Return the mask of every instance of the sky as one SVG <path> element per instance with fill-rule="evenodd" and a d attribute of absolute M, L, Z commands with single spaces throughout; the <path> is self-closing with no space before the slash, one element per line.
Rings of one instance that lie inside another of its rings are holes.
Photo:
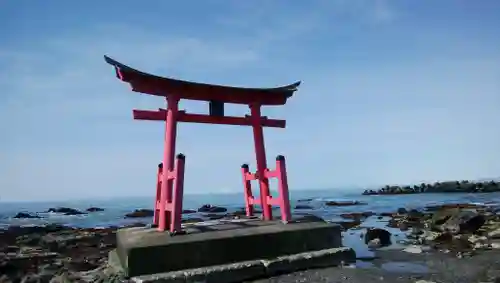
<path fill-rule="evenodd" d="M 268 164 L 273 169 L 275 156 L 282 153 L 287 159 L 289 185 L 292 190 L 322 189 L 351 190 L 390 184 L 409 184 L 442 180 L 496 178 L 500 175 L 500 0 L 430 0 L 310 0 L 262 0 L 246 1 L 226 0 L 142 1 L 122 0 L 57 1 L 0 0 L 0 200 L 53 200 L 129 196 L 153 196 L 157 164 L 162 160 L 164 123 L 132 120 L 132 109 L 155 109 L 166 106 L 162 98 L 136 93 L 115 77 L 113 68 L 102 60 L 105 54 L 137 69 L 164 76 L 209 83 L 253 87 L 274 87 L 302 80 L 302 85 L 284 107 L 264 107 L 265 116 L 287 120 L 287 129 L 265 129 Z M 186 154 L 185 193 L 241 192 L 240 165 L 247 162 L 255 171 L 255 160 L 252 131 L 249 127 L 182 123 L 179 127 L 177 152 Z M 208 104 L 201 102 L 181 102 L 181 108 L 193 113 L 208 113 Z M 249 107 L 231 105 L 226 108 L 227 115 L 246 115 Z"/>

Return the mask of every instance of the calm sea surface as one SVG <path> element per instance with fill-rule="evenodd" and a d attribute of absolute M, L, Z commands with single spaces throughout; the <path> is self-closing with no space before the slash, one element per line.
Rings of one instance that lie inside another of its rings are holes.
<path fill-rule="evenodd" d="M 88 227 L 119 226 L 138 222 L 149 223 L 152 219 L 124 219 L 124 214 L 140 208 L 151 208 L 153 203 L 153 197 L 136 197 L 134 198 L 123 198 L 95 200 L 88 200 L 59 202 L 20 202 L 14 203 L 0 202 L 0 229 L 13 225 L 39 225 L 49 223 L 56 223 L 79 227 Z M 295 191 L 290 193 L 294 204 L 300 199 L 313 199 L 309 202 L 301 202 L 301 204 L 308 204 L 315 208 L 308 210 L 298 210 L 293 213 L 310 213 L 331 221 L 340 220 L 339 216 L 341 213 L 370 211 L 377 212 L 392 212 L 401 207 L 419 209 L 431 204 L 454 203 L 485 203 L 496 206 L 500 206 L 500 193 L 478 194 L 425 194 L 381 196 L 363 196 L 358 192 L 349 193 L 332 190 L 325 190 L 321 191 Z M 195 209 L 204 204 L 210 204 L 227 207 L 231 211 L 243 207 L 243 194 L 207 194 L 205 195 L 185 195 L 184 209 Z M 90 207 L 101 207 L 106 211 L 91 213 L 87 215 L 66 216 L 49 213 L 42 213 L 52 207 L 58 206 L 69 207 L 84 210 Z M 352 200 L 357 200 L 368 203 L 363 205 L 340 207 L 333 207 L 325 206 L 323 202 L 333 200 L 337 201 Z M 40 213 L 41 219 L 15 219 L 11 218 L 19 212 L 25 212 Z M 202 215 L 190 214 L 182 217 L 199 217 Z"/>

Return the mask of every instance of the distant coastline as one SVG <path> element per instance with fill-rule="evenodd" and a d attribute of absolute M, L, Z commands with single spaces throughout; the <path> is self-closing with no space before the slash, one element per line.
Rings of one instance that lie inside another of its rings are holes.
<path fill-rule="evenodd" d="M 495 180 L 483 181 L 473 181 L 464 180 L 460 181 L 456 181 L 436 182 L 431 184 L 427 183 L 422 183 L 418 185 L 394 186 L 387 185 L 377 190 L 366 190 L 361 194 L 366 195 L 386 195 L 409 194 L 432 193 L 483 193 L 500 192 L 500 182 Z"/>

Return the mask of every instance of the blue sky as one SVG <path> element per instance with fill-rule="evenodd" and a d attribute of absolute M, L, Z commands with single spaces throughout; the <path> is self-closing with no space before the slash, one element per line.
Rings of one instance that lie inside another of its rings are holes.
<path fill-rule="evenodd" d="M 164 126 L 160 122 L 133 121 L 132 108 L 153 109 L 165 106 L 162 99 L 131 92 L 128 86 L 115 78 L 112 68 L 103 61 L 104 54 L 142 70 L 166 76 L 211 83 L 257 87 L 270 87 L 302 80 L 303 84 L 285 107 L 263 109 L 267 116 L 288 119 L 287 129 L 266 129 L 265 134 L 270 166 L 277 154 L 285 154 L 288 162 L 291 189 L 317 189 L 324 188 L 351 189 L 384 184 L 397 184 L 441 180 L 498 177 L 500 173 L 500 1 L 431 0 L 411 1 L 344 0 L 320 1 L 160 1 L 95 1 L 5 1 L 0 2 L 0 199 L 5 200 L 43 200 L 119 196 L 153 196 L 156 165 L 162 158 Z M 241 188 L 240 164 L 248 162 L 255 169 L 251 128 L 213 125 L 182 124 L 179 129 L 178 151 L 187 155 L 186 193 L 221 192 L 240 192 Z M 181 106 L 191 112 L 208 112 L 207 105 L 199 102 L 188 103 Z M 241 105 L 227 108 L 227 114 L 244 115 L 248 110 Z"/>

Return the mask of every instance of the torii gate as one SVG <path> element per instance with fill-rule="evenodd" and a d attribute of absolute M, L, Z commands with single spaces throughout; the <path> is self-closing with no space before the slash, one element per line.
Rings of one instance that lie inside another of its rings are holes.
<path fill-rule="evenodd" d="M 257 167 L 256 173 L 250 173 L 248 164 L 242 165 L 242 171 L 245 197 L 246 216 L 252 216 L 254 212 L 253 205 L 261 205 L 263 214 L 263 220 L 272 220 L 272 205 L 280 205 L 282 220 L 285 224 L 291 220 L 291 215 L 285 158 L 279 154 L 276 159 L 276 170 L 269 170 L 267 165 L 263 131 L 263 127 L 285 128 L 286 120 L 270 119 L 261 115 L 261 107 L 267 105 L 273 106 L 285 105 L 288 98 L 290 98 L 300 85 L 300 81 L 290 85 L 274 88 L 247 88 L 216 85 L 192 82 L 157 76 L 139 71 L 123 64 L 104 55 L 105 61 L 114 67 L 118 78 L 123 81 L 129 83 L 133 91 L 158 96 L 165 97 L 168 108 L 155 111 L 143 110 L 133 110 L 134 119 L 141 120 L 166 121 L 163 164 L 158 165 L 156 198 L 154 208 L 154 222 L 160 232 L 168 229 L 171 233 L 181 232 L 181 224 L 184 178 L 185 156 L 181 154 L 175 155 L 176 135 L 178 122 L 252 126 L 254 138 Z M 178 105 L 180 99 L 196 100 L 209 102 L 209 115 L 188 113 L 184 110 L 179 110 Z M 224 103 L 245 104 L 250 107 L 250 114 L 243 117 L 224 116 Z M 269 178 L 278 178 L 278 197 L 272 197 L 269 188 Z M 260 187 L 260 199 L 254 198 L 251 189 L 250 180 L 258 180 Z"/>

